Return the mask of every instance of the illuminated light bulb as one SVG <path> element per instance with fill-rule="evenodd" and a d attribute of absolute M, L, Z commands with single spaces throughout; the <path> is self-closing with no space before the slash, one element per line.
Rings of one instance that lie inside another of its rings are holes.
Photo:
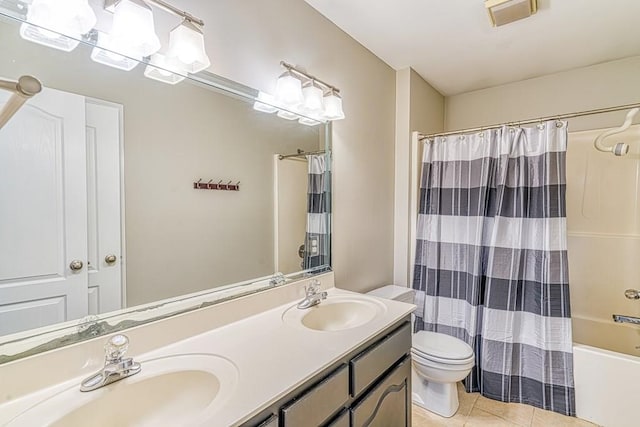
<path fill-rule="evenodd" d="M 167 56 L 181 63 L 184 69 L 190 73 L 196 73 L 205 69 L 211 65 L 210 60 L 206 53 L 204 41 L 204 35 L 201 27 L 186 18 L 182 23 L 169 32 L 169 48 L 167 52 Z"/>
<path fill-rule="evenodd" d="M 303 86 L 302 90 L 303 98 L 303 103 L 300 109 L 307 114 L 312 115 L 322 113 L 323 109 L 323 91 L 316 82 L 312 80 Z"/>
<path fill-rule="evenodd" d="M 283 105 L 290 107 L 296 107 L 303 103 L 304 99 L 302 91 L 302 84 L 300 80 L 291 73 L 292 72 L 288 70 L 278 78 L 276 88 L 276 100 Z"/>
<path fill-rule="evenodd" d="M 338 120 L 344 119 L 345 117 L 342 105 L 342 99 L 334 89 L 331 89 L 324 97 L 324 110 L 322 115 L 325 119 L 333 121 Z"/>
<path fill-rule="evenodd" d="M 112 50 L 125 56 L 133 58 L 140 58 L 152 55 L 160 49 L 161 45 L 158 37 L 155 32 L 153 13 L 150 7 L 143 0 L 122 0 L 114 6 L 112 30 L 109 34 L 109 43 Z"/>

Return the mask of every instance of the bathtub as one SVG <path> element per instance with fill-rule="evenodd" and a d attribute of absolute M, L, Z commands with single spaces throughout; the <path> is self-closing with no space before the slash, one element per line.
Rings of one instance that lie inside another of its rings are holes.
<path fill-rule="evenodd" d="M 573 317 L 574 348 L 574 372 L 576 395 L 576 411 L 579 418 L 607 427 L 634 427 L 640 425 L 640 356 L 640 349 L 635 348 L 640 345 L 640 327 L 617 324 L 612 321 L 604 321 L 582 317 Z"/>

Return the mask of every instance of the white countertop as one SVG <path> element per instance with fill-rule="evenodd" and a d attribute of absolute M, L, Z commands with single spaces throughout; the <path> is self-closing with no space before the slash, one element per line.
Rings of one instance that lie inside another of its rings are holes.
<path fill-rule="evenodd" d="M 233 390 L 220 397 L 218 409 L 211 413 L 210 419 L 193 420 L 192 425 L 234 426 L 246 421 L 351 352 L 356 348 L 408 315 L 415 309 L 414 305 L 362 295 L 331 287 L 328 291 L 328 300 L 341 296 L 354 296 L 377 301 L 385 307 L 374 319 L 360 326 L 340 331 L 318 331 L 294 326 L 282 321 L 283 312 L 297 303 L 288 303 L 144 354 L 134 355 L 134 359 L 141 362 L 144 371 L 144 361 L 168 355 L 189 354 L 212 354 L 227 359 L 238 369 L 237 381 Z M 64 390 L 78 387 L 83 377 L 77 377 L 0 406 L 0 426 L 5 424 L 17 414 L 48 396 L 57 394 Z"/>

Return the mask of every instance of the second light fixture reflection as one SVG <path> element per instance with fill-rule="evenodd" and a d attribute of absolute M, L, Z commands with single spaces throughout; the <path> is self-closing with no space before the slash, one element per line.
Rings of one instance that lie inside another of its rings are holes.
<path fill-rule="evenodd" d="M 282 61 L 281 65 L 287 70 L 279 76 L 276 86 L 276 92 L 275 96 L 260 91 L 254 103 L 254 109 L 262 112 L 271 113 L 276 112 L 279 117 L 289 120 L 297 120 L 303 124 L 311 126 L 328 121 L 340 120 L 345 118 L 342 103 L 342 99 L 337 88 L 322 81 Z"/>

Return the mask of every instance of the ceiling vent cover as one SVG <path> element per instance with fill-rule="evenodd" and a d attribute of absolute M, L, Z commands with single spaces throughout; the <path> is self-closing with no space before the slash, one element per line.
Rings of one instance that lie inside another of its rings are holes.
<path fill-rule="evenodd" d="M 530 16 L 537 12 L 537 0 L 485 0 L 485 6 L 487 9 L 493 26 L 501 26 Z"/>

